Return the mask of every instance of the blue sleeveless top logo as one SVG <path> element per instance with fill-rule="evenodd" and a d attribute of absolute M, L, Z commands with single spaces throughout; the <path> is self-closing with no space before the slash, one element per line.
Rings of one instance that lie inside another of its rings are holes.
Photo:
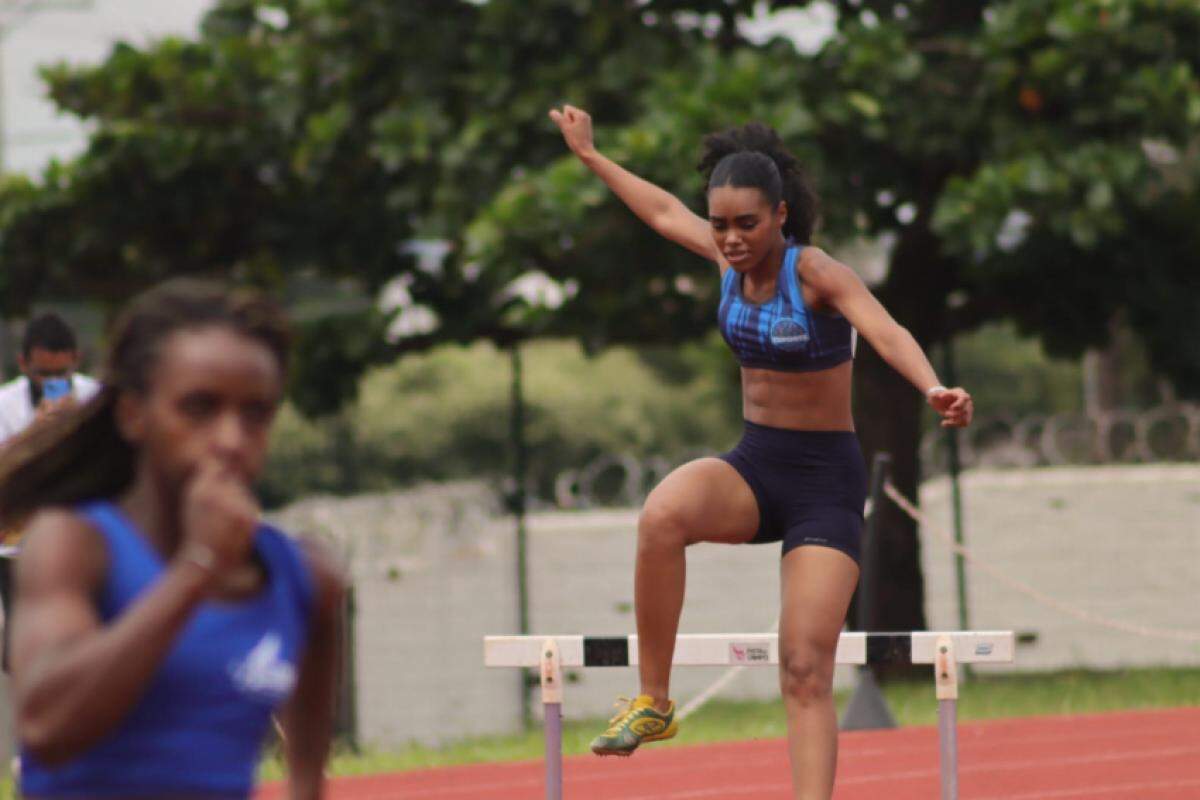
<path fill-rule="evenodd" d="M 58 767 L 42 766 L 29 752 L 22 752 L 22 793 L 43 797 L 168 796 L 203 796 L 207 798 L 246 798 L 251 794 L 257 760 L 274 712 L 289 698 L 295 685 L 315 599 L 313 578 L 299 547 L 279 531 L 264 525 L 255 534 L 254 549 L 267 571 L 267 584 L 257 596 L 239 603 L 205 602 L 197 608 L 140 700 L 116 729 L 86 752 Z M 163 574 L 166 564 L 133 525 L 112 503 L 98 502 L 77 509 L 104 538 L 110 559 L 107 577 L 97 599 L 98 613 L 105 624 L 116 618 Z"/>
<path fill-rule="evenodd" d="M 742 366 L 780 371 L 814 371 L 828 369 L 853 358 L 855 335 L 851 324 L 843 317 L 809 311 L 804 301 L 796 266 L 801 247 L 788 247 L 778 276 L 776 294 L 764 303 L 752 303 L 742 295 L 741 274 L 731 268 L 726 270 L 722 280 L 718 319 L 721 333 Z"/>

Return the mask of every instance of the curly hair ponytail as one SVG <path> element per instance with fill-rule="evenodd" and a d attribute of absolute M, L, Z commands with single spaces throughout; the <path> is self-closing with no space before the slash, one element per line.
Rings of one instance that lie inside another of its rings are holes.
<path fill-rule="evenodd" d="M 698 169 L 706 178 L 706 191 L 721 186 L 740 188 L 756 188 L 762 191 L 771 205 L 775 207 L 781 200 L 787 203 L 788 215 L 782 231 L 785 236 L 801 244 L 809 243 L 818 217 L 819 201 L 798 159 L 787 150 L 777 132 L 763 123 L 749 123 L 745 125 L 706 135 L 703 141 L 704 150 Z"/>

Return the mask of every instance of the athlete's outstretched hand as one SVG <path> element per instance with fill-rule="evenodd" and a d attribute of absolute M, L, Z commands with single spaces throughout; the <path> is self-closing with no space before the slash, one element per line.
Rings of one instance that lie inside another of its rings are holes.
<path fill-rule="evenodd" d="M 929 403 L 942 418 L 941 426 L 946 427 L 966 427 L 970 422 L 973 415 L 973 401 L 969 393 L 959 387 L 933 392 L 929 399 Z"/>
<path fill-rule="evenodd" d="M 585 111 L 570 105 L 565 105 L 560 109 L 553 109 L 549 111 L 549 116 L 558 126 L 569 148 L 578 156 L 584 156 L 594 151 L 591 116 Z"/>

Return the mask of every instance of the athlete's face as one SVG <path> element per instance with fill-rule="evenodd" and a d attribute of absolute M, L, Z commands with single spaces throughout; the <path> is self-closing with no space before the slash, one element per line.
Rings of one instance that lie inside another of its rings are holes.
<path fill-rule="evenodd" d="M 269 430 L 283 393 L 283 373 L 270 348 L 227 327 L 214 326 L 176 332 L 163 342 L 145 395 L 129 393 L 121 399 L 122 430 L 168 492 L 179 491 L 204 459 L 216 459 L 250 486 L 261 473 L 267 453 Z"/>
<path fill-rule="evenodd" d="M 761 264 L 782 240 L 782 228 L 786 218 L 786 204 L 781 202 L 773 208 L 761 190 L 754 188 L 719 186 L 708 191 L 709 220 L 714 242 L 729 265 L 739 272 L 746 272 Z"/>

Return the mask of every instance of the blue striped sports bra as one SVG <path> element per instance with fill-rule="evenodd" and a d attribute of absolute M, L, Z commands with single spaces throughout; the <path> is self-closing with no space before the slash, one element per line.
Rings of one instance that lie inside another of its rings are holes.
<path fill-rule="evenodd" d="M 787 250 L 777 281 L 776 295 L 761 304 L 749 301 L 742 295 L 741 274 L 731 268 L 727 269 L 722 279 L 718 317 L 721 333 L 742 366 L 788 372 L 816 371 L 832 368 L 853 358 L 857 334 L 844 316 L 810 312 L 804 301 L 796 265 L 802 246 L 790 246 Z"/>

